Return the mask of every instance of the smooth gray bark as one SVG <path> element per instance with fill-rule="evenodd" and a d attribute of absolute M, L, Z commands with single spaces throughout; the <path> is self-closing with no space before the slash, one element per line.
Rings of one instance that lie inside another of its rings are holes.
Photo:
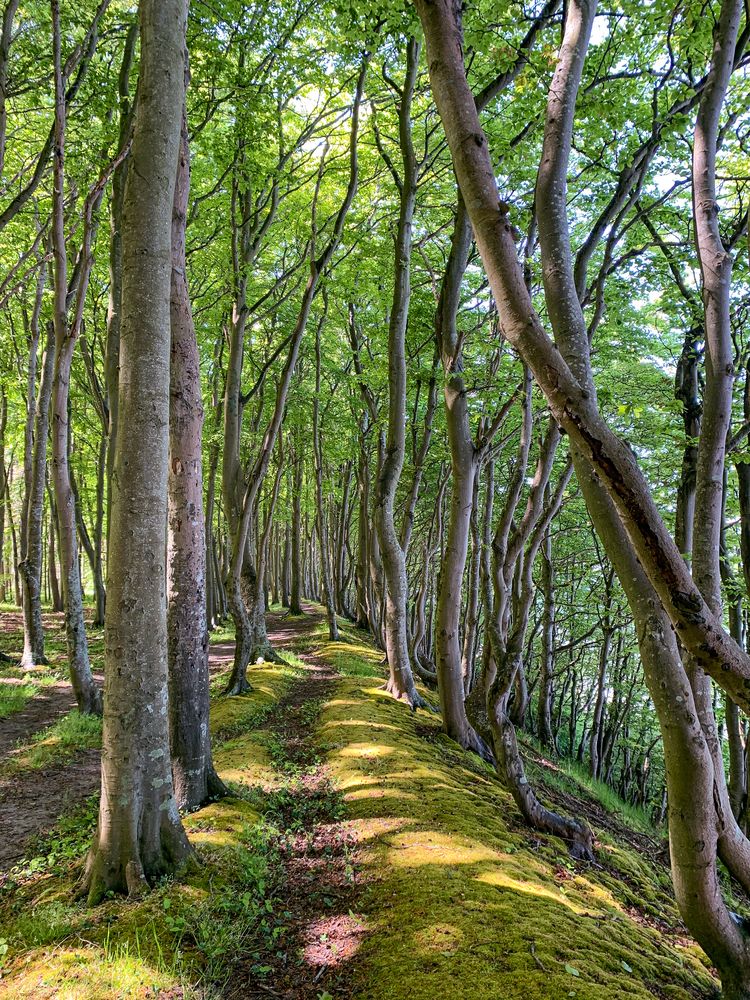
<path fill-rule="evenodd" d="M 123 275 L 119 393 L 121 425 L 130 431 L 117 437 L 113 483 L 105 636 L 105 677 L 101 799 L 97 832 L 87 862 L 85 884 L 90 902 L 96 902 L 108 891 L 140 895 L 156 878 L 175 871 L 193 855 L 180 820 L 172 782 L 168 717 L 168 651 L 165 595 L 170 359 L 171 224 L 184 95 L 185 0 L 140 0 L 141 56 L 138 104 L 123 207 Z"/>

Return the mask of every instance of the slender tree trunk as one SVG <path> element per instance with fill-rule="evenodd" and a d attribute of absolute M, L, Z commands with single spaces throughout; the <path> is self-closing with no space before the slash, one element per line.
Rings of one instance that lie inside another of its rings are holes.
<path fill-rule="evenodd" d="M 281 576 L 281 602 L 283 607 L 290 608 L 291 568 L 291 530 L 289 522 L 285 523 Z"/>
<path fill-rule="evenodd" d="M 55 361 L 53 374 L 51 428 L 52 472 L 58 521 L 60 566 L 69 670 L 79 712 L 101 714 L 101 694 L 94 681 L 90 665 L 84 617 L 76 523 L 76 503 L 71 481 L 69 462 L 70 433 L 69 418 L 69 396 L 71 368 L 79 327 L 68 323 L 68 291 L 67 256 L 64 221 L 65 177 L 64 163 L 67 114 L 59 18 L 59 0 L 52 0 L 55 83 L 55 121 L 52 241 L 55 280 L 54 295 Z M 89 264 L 88 275 L 79 277 L 78 299 L 82 302 L 90 270 Z M 88 219 L 84 224 L 85 234 L 82 252 L 91 253 L 90 246 L 85 246 L 85 237 L 90 235 Z"/>
<path fill-rule="evenodd" d="M 108 436 L 106 479 L 107 487 L 107 522 L 106 535 L 108 542 L 113 494 L 113 478 L 119 418 L 120 335 L 122 306 L 122 245 L 123 203 L 127 166 L 125 159 L 113 173 L 110 206 L 109 293 L 104 375 L 107 402 Z M 118 80 L 119 126 L 119 148 L 123 148 L 132 123 L 133 110 L 130 95 L 130 77 L 138 35 L 138 26 L 135 22 L 128 29 Z"/>
<path fill-rule="evenodd" d="M 537 736 L 542 746 L 556 751 L 556 741 L 553 733 L 551 711 L 552 707 L 555 646 L 555 601 L 554 570 L 551 532 L 549 527 L 545 533 L 541 548 L 542 564 L 542 588 L 544 603 L 542 629 L 541 658 L 537 712 Z"/>
<path fill-rule="evenodd" d="M 41 597 L 42 541 L 43 510 L 45 487 L 50 403 L 52 391 L 55 347 L 54 328 L 50 322 L 47 329 L 47 337 L 42 366 L 42 373 L 36 405 L 33 452 L 29 486 L 26 494 L 25 541 L 23 545 L 23 557 L 19 567 L 22 581 L 24 624 L 24 648 L 21 665 L 26 668 L 45 663 Z"/>
<path fill-rule="evenodd" d="M 357 555 L 355 569 L 355 582 L 356 604 L 355 622 L 357 627 L 364 630 L 369 629 L 371 621 L 369 593 L 370 574 L 369 569 L 369 541 L 371 534 L 369 511 L 369 494 L 370 472 L 365 433 L 362 426 L 363 419 L 359 428 L 359 449 L 357 469 L 358 510 L 357 533 Z"/>
<path fill-rule="evenodd" d="M 302 533 L 301 498 L 303 475 L 303 467 L 302 456 L 295 447 L 293 462 L 292 513 L 291 542 L 291 579 L 289 608 L 292 615 L 302 615 L 301 597 L 302 581 L 302 560 L 301 555 Z"/>
<path fill-rule="evenodd" d="M 413 36 L 407 43 L 407 71 L 399 108 L 399 119 L 403 177 L 399 180 L 400 208 L 395 245 L 395 273 L 393 299 L 390 317 L 388 347 L 389 394 L 387 438 L 384 457 L 378 472 L 374 503 L 374 520 L 380 547 L 385 588 L 385 643 L 389 669 L 388 692 L 398 699 L 404 698 L 415 709 L 426 704 L 416 689 L 409 658 L 407 635 L 407 610 L 408 588 L 404 551 L 394 524 L 395 497 L 405 458 L 406 395 L 406 366 L 405 337 L 409 311 L 412 226 L 417 190 L 418 170 L 411 137 L 411 105 L 418 69 L 420 46 Z"/>
<path fill-rule="evenodd" d="M 174 794 L 179 808 L 191 810 L 227 792 L 213 766 L 209 725 L 210 694 L 209 689 L 208 634 L 206 615 L 206 553 L 202 474 L 202 449 L 203 411 L 200 376 L 200 362 L 186 276 L 185 235 L 190 178 L 187 120 L 183 111 L 172 220 L 172 257 L 170 311 L 171 340 L 167 560 L 167 622 L 169 669 L 169 725 Z"/>
<path fill-rule="evenodd" d="M 217 572 L 216 561 L 214 530 L 214 513 L 219 450 L 218 442 L 213 444 L 210 451 L 209 464 L 208 485 L 206 499 L 204 532 L 206 549 L 206 606 L 207 626 L 209 630 L 217 625 L 220 617 L 219 608 L 219 577 Z"/>
<path fill-rule="evenodd" d="M 325 513 L 323 493 L 323 458 L 320 431 L 320 399 L 321 365 L 320 334 L 326 313 L 316 328 L 315 351 L 316 372 L 315 391 L 313 402 L 313 449 L 315 472 L 315 488 L 317 515 L 316 522 L 318 538 L 320 546 L 321 574 L 328 623 L 329 637 L 331 641 L 338 641 L 339 637 L 332 583 L 328 533 Z"/>
<path fill-rule="evenodd" d="M 121 424 L 130 430 L 116 439 L 105 637 L 105 685 L 101 799 L 98 828 L 87 863 L 86 882 L 90 902 L 97 902 L 108 890 L 138 895 L 154 880 L 179 868 L 193 854 L 181 824 L 173 789 L 169 748 L 165 546 L 167 507 L 170 343 L 171 224 L 184 94 L 184 58 L 186 11 L 184 0 L 140 0 L 141 56 L 138 106 L 123 207 L 122 300 L 119 396 Z"/>
<path fill-rule="evenodd" d="M 478 467 L 475 477 L 470 518 L 470 530 L 471 544 L 468 577 L 468 588 L 461 658 L 461 670 L 465 697 L 469 694 L 473 687 L 476 674 L 476 665 L 475 661 L 477 645 L 480 607 L 480 588 L 481 546 L 478 515 L 479 471 Z"/>
<path fill-rule="evenodd" d="M 22 607 L 23 602 L 22 581 L 22 576 L 20 570 L 20 563 L 18 547 L 18 541 L 11 502 L 10 489 L 11 475 L 7 474 L 5 481 L 4 490 L 5 504 L 11 536 L 11 543 L 13 574 L 13 583 L 15 598 L 15 602 L 18 607 Z"/>
<path fill-rule="evenodd" d="M 7 419 L 7 396 L 4 388 L 0 387 L 0 602 L 4 603 L 7 599 L 7 562 L 5 554 L 6 542 L 5 528 L 6 520 L 6 485 L 9 473 L 5 459 Z"/>
<path fill-rule="evenodd" d="M 471 244 L 471 230 L 463 202 L 459 202 L 450 253 L 443 280 L 436 315 L 436 333 L 444 369 L 444 386 L 445 414 L 451 460 L 451 487 L 450 514 L 438 584 L 436 623 L 436 665 L 444 732 L 466 749 L 471 749 L 491 761 L 492 753 L 470 723 L 466 713 L 464 677 L 462 670 L 460 636 L 461 596 L 468 546 L 470 523 L 479 458 L 472 438 L 456 322 L 461 286 Z"/>
<path fill-rule="evenodd" d="M 59 581 L 56 562 L 57 536 L 56 526 L 57 522 L 57 510 L 52 489 L 48 493 L 50 514 L 48 536 L 48 567 L 52 606 L 52 610 L 58 613 L 64 611 L 64 606 Z"/>

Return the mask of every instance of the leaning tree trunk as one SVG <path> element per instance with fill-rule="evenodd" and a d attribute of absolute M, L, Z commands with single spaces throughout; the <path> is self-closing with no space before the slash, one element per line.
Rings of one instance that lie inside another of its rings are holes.
<path fill-rule="evenodd" d="M 473 750 L 488 760 L 492 760 L 492 752 L 470 723 L 466 713 L 460 636 L 461 599 L 479 456 L 472 437 L 460 344 L 456 323 L 462 279 L 467 265 L 471 241 L 471 229 L 463 202 L 459 202 L 450 253 L 443 280 L 436 315 L 436 334 L 444 370 L 444 387 L 445 413 L 451 461 L 451 487 L 450 514 L 438 584 L 435 638 L 437 675 L 444 732 L 466 749 Z"/>
<path fill-rule="evenodd" d="M 168 519 L 167 554 L 167 619 L 169 666 L 169 724 L 174 794 L 180 808 L 191 810 L 227 792 L 213 766 L 209 725 L 210 698 L 206 606 L 206 555 L 202 473 L 202 445 L 203 411 L 200 376 L 200 362 L 186 276 L 185 233 L 190 176 L 187 122 L 183 112 L 172 221 L 171 322 L 171 365 L 169 430 Z"/>
<path fill-rule="evenodd" d="M 91 903 L 110 891 L 139 894 L 158 878 L 175 871 L 193 855 L 182 826 L 173 789 L 169 748 L 165 544 L 167 504 L 170 342 L 171 223 L 184 94 L 184 58 L 186 10 L 185 0 L 140 0 L 141 47 L 139 95 L 123 210 L 123 280 L 119 394 L 121 426 L 127 426 L 130 433 L 118 435 L 116 446 L 105 633 L 105 679 L 101 801 L 98 827 L 88 859 L 85 881 Z"/>
<path fill-rule="evenodd" d="M 544 150 L 537 183 L 537 208 L 548 311 L 558 343 L 558 353 L 545 334 L 524 283 L 504 205 L 498 199 L 497 184 L 486 141 L 467 82 L 461 45 L 460 11 L 454 0 L 415 0 L 426 33 L 433 93 L 446 131 L 460 185 L 466 199 L 489 280 L 500 309 L 505 334 L 530 365 L 556 416 L 570 436 L 577 471 L 591 515 L 625 590 L 637 624 L 642 663 L 662 728 L 670 796 L 670 848 L 676 897 L 687 925 L 718 967 L 728 997 L 750 997 L 750 959 L 747 934 L 731 917 L 721 898 L 716 869 L 717 834 L 713 764 L 695 709 L 692 690 L 682 669 L 672 626 L 686 648 L 700 656 L 703 665 L 740 704 L 746 704 L 747 655 L 724 632 L 709 610 L 660 517 L 631 451 L 611 432 L 598 411 L 590 367 L 587 329 L 575 290 L 566 211 L 566 180 L 576 95 L 595 9 L 592 3 L 571 4 L 567 14 L 564 43 L 549 98 Z M 734 0 L 725 5 L 716 35 L 718 57 L 739 6 Z"/>

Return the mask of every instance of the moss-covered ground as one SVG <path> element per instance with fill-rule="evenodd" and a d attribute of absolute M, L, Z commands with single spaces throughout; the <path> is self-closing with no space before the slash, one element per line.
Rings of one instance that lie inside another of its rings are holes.
<path fill-rule="evenodd" d="M 168 879 L 146 898 L 135 903 L 113 898 L 93 910 L 76 898 L 76 884 L 96 820 L 96 797 L 59 823 L 53 834 L 39 841 L 26 859 L 3 878 L 0 890 L 0 997 L 68 1000 L 114 1000 L 121 997 L 206 997 L 217 995 L 231 967 L 231 960 L 249 947 L 264 945 L 281 931 L 284 917 L 274 913 L 272 828 L 260 815 L 264 797 L 276 778 L 260 723 L 298 672 L 298 667 L 261 666 L 250 670 L 254 691 L 237 699 L 215 698 L 211 717 L 216 766 L 234 794 L 185 817 L 185 824 L 199 860 L 199 867 L 181 879 Z M 50 738 L 49 733 L 38 745 L 43 748 Z"/>
<path fill-rule="evenodd" d="M 522 825 L 511 799 L 491 770 L 441 735 L 437 715 L 413 714 L 383 692 L 381 657 L 356 630 L 344 628 L 340 643 L 327 643 L 321 627 L 291 643 L 298 654 L 313 651 L 340 671 L 335 693 L 322 707 L 316 738 L 346 807 L 342 822 L 356 839 L 356 915 L 366 930 L 352 959 L 349 996 L 362 1000 L 648 1000 L 695 1000 L 717 996 L 717 985 L 703 955 L 682 929 L 673 901 L 663 847 L 658 835 L 609 812 L 571 775 L 557 776 L 538 755 L 532 771 L 544 794 L 590 818 L 598 837 L 598 864 L 572 863 L 562 842 L 536 836 Z M 168 880 L 138 903 L 112 899 L 92 911 L 74 898 L 75 883 L 95 820 L 95 800 L 65 820 L 0 886 L 0 996 L 33 998 L 210 997 L 222 995 L 236 956 L 248 962 L 269 996 L 275 995 L 261 956 L 284 936 L 285 915 L 277 897 L 273 796 L 288 781 L 262 722 L 299 672 L 299 662 L 290 656 L 290 667 L 251 667 L 252 694 L 236 699 L 215 698 L 212 716 L 216 766 L 235 794 L 185 818 L 202 865 L 183 879 Z"/>
<path fill-rule="evenodd" d="M 334 779 L 343 792 L 348 821 L 362 847 L 360 879 L 365 886 L 359 906 L 369 929 L 356 960 L 357 1000 L 622 1000 L 660 998 L 679 1000 L 714 997 L 718 988 L 701 950 L 688 938 L 676 912 L 663 845 L 657 836 L 644 836 L 642 817 L 631 829 L 627 808 L 617 816 L 603 813 L 597 791 L 576 783 L 575 773 L 561 774 L 537 761 L 531 772 L 554 800 L 558 786 L 564 788 L 563 806 L 575 808 L 592 822 L 598 839 L 598 865 L 573 863 L 561 841 L 537 837 L 523 825 L 512 801 L 490 768 L 440 734 L 439 718 L 420 712 L 415 716 L 383 693 L 381 655 L 355 630 L 345 628 L 341 643 L 329 643 L 318 632 L 317 653 L 337 664 L 343 675 L 337 695 L 323 710 L 320 737 L 326 745 Z"/>

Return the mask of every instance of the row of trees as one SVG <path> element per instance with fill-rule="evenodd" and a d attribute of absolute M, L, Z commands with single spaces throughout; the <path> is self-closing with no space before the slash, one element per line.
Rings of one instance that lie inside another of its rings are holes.
<path fill-rule="evenodd" d="M 565 838 L 577 857 L 594 855 L 589 827 L 545 808 L 525 773 L 517 732 L 532 733 L 549 753 L 565 753 L 662 821 L 667 807 L 675 891 L 685 921 L 718 968 L 728 996 L 750 996 L 750 957 L 746 932 L 722 900 L 719 864 L 750 889 L 746 743 L 750 661 L 744 647 L 750 553 L 749 392 L 747 380 L 747 16 L 741 2 L 598 10 L 589 0 L 494 9 L 480 1 L 463 14 L 453 0 L 382 6 L 223 3 L 143 2 L 82 2 L 75 11 L 11 0 L 4 5 L 0 63 L 1 415 L 0 575 L 5 598 L 23 605 L 26 667 L 45 662 L 44 598 L 64 609 L 71 675 L 81 711 L 102 711 L 85 641 L 84 586 L 105 626 L 103 790 L 98 834 L 86 870 L 90 900 L 109 890 L 133 892 L 191 857 L 178 812 L 223 794 L 208 741 L 208 628 L 229 616 L 238 640 L 227 695 L 245 692 L 251 662 L 278 657 L 267 638 L 266 610 L 272 600 L 299 614 L 303 597 L 322 601 L 333 640 L 343 616 L 367 631 L 385 652 L 388 691 L 415 710 L 426 704 L 416 684 L 437 688 L 445 733 L 494 764 L 529 824 Z"/>

